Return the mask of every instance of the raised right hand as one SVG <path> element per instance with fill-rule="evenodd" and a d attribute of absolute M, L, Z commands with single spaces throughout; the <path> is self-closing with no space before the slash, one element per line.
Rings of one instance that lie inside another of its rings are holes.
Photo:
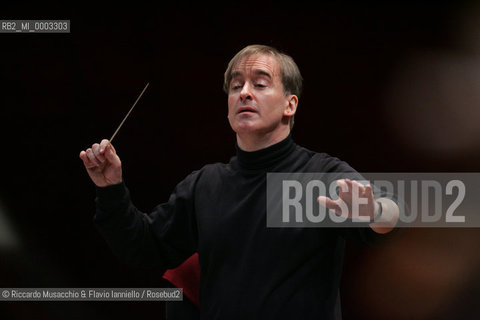
<path fill-rule="evenodd" d="M 87 172 L 94 184 L 100 187 L 104 187 L 121 183 L 122 181 L 122 171 L 121 162 L 113 146 L 107 139 L 103 139 L 100 144 L 96 143 L 92 145 L 92 147 L 80 152 L 80 158 L 82 159 Z"/>

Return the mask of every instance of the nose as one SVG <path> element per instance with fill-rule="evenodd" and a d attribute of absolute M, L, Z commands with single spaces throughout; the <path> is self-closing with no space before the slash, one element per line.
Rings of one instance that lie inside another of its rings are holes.
<path fill-rule="evenodd" d="M 250 82 L 245 82 L 240 93 L 240 97 L 241 101 L 252 100 L 252 98 L 251 85 L 248 83 Z"/>

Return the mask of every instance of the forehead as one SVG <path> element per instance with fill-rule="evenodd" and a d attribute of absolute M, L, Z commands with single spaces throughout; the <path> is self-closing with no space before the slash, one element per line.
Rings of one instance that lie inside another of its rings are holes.
<path fill-rule="evenodd" d="M 280 74 L 280 69 L 279 64 L 277 60 L 274 56 L 265 54 L 252 54 L 241 59 L 240 62 L 235 65 L 232 70 L 232 73 L 237 74 L 251 73 L 257 71 L 263 71 L 269 73 L 272 77 L 276 76 Z"/>

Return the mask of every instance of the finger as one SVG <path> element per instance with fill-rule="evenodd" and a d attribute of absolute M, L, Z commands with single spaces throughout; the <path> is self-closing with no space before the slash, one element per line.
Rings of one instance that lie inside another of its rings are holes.
<path fill-rule="evenodd" d="M 100 153 L 102 153 L 103 154 L 106 148 L 110 143 L 109 140 L 105 139 L 103 139 L 100 144 Z"/>
<path fill-rule="evenodd" d="M 84 166 L 88 169 L 90 169 L 98 166 L 91 162 L 87 155 L 87 152 L 85 151 L 81 151 L 80 153 L 80 157 L 82 160 L 84 164 Z"/>
<path fill-rule="evenodd" d="M 345 179 L 345 183 L 349 191 L 352 191 L 353 189 L 353 184 L 352 180 L 348 179 Z"/>
<path fill-rule="evenodd" d="M 366 190 L 364 196 L 370 200 L 368 201 L 373 201 L 374 199 L 373 189 L 371 185 L 367 185 L 365 188 Z"/>
<path fill-rule="evenodd" d="M 365 185 L 365 191 L 366 195 L 370 195 L 371 193 L 373 196 L 373 190 L 371 185 L 367 185 L 366 187 Z"/>
<path fill-rule="evenodd" d="M 92 146 L 92 150 L 96 158 L 100 163 L 104 163 L 105 162 L 105 158 L 103 154 L 101 153 L 100 152 L 100 145 L 96 143 Z"/>
<path fill-rule="evenodd" d="M 120 159 L 116 153 L 114 147 L 110 144 L 106 147 L 105 154 L 105 158 L 114 166 L 119 167 L 121 166 L 121 162 Z"/>
<path fill-rule="evenodd" d="M 345 179 L 345 181 L 346 185 L 350 188 L 348 189 L 352 189 L 353 186 L 359 184 L 355 181 L 353 181 L 349 179 Z"/>
<path fill-rule="evenodd" d="M 91 163 L 97 166 L 100 166 L 100 163 L 96 158 L 91 148 L 87 149 L 86 153 L 88 158 Z"/>
<path fill-rule="evenodd" d="M 339 209 L 339 205 L 334 201 L 330 198 L 325 196 L 319 196 L 317 199 L 318 203 L 328 209 L 333 210 Z"/>
<path fill-rule="evenodd" d="M 109 148 L 111 148 L 112 149 L 114 154 L 116 154 L 116 150 L 112 144 L 109 144 Z"/>
<path fill-rule="evenodd" d="M 86 152 L 82 150 L 79 155 L 79 156 L 85 165 L 87 165 L 88 159 Z"/>
<path fill-rule="evenodd" d="M 364 194 L 365 190 L 365 186 L 357 181 L 352 181 L 350 180 L 349 182 L 351 186 L 352 190 L 357 189 L 359 194 Z"/>
<path fill-rule="evenodd" d="M 347 192 L 348 192 L 349 189 L 345 180 L 346 179 L 339 179 L 338 181 L 337 179 L 337 184 L 340 189 L 340 193 Z"/>
<path fill-rule="evenodd" d="M 342 208 L 339 204 L 340 199 L 335 201 L 328 197 L 324 196 L 320 196 L 316 199 L 319 203 L 321 205 L 325 207 L 330 210 L 333 210 L 337 215 L 341 216 L 343 215 Z"/>

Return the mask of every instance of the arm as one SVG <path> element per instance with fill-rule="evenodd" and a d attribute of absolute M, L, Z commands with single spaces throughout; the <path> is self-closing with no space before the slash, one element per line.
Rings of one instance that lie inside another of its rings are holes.
<path fill-rule="evenodd" d="M 129 192 L 122 180 L 121 167 L 121 162 L 113 147 L 106 139 L 100 145 L 96 144 L 80 154 L 90 177 L 95 184 L 97 192 L 95 222 L 100 232 L 104 237 L 114 253 L 121 259 L 129 264 L 144 266 L 159 266 L 165 268 L 174 267 L 190 256 L 196 249 L 196 225 L 194 217 L 193 195 L 197 174 L 192 174 L 178 185 L 167 203 L 157 206 L 152 213 L 148 214 L 143 213 L 134 206 L 130 198 Z"/>

